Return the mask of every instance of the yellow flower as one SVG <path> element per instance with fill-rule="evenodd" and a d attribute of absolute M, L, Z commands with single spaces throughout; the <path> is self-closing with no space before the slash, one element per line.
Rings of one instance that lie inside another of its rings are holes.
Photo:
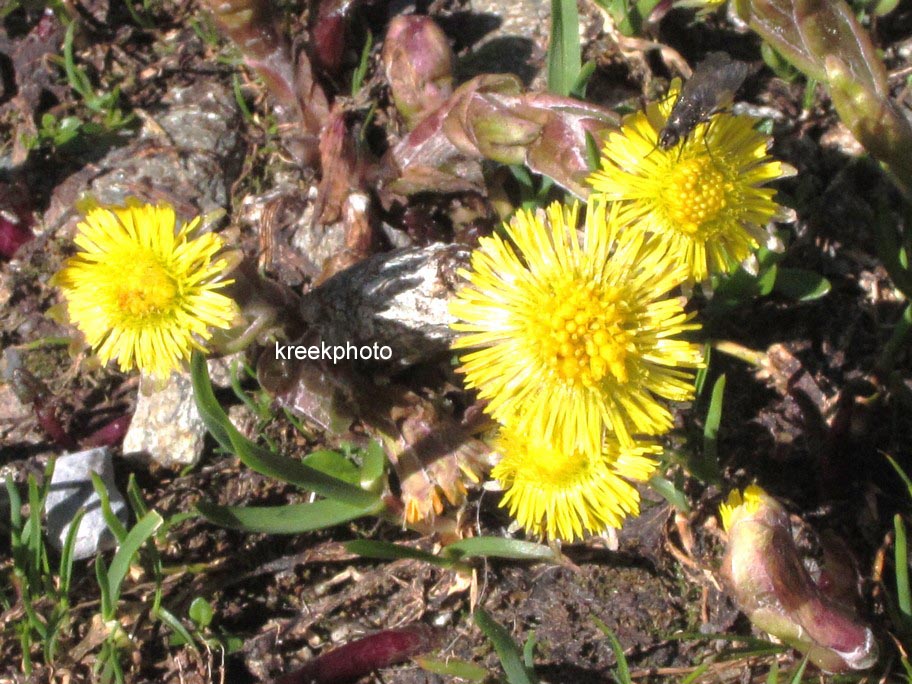
<path fill-rule="evenodd" d="M 610 133 L 602 152 L 601 169 L 589 176 L 588 183 L 607 199 L 625 203 L 620 213 L 621 220 L 635 224 L 628 234 L 645 232 L 652 241 L 667 245 L 670 258 L 687 265 L 689 283 L 705 281 L 713 273 L 728 273 L 769 237 L 763 227 L 782 211 L 774 200 L 775 190 L 759 187 L 770 181 L 792 175 L 795 170 L 767 155 L 768 138 L 754 129 L 754 119 L 723 112 L 696 126 L 693 132 L 667 151 L 658 146 L 658 134 L 663 128 L 677 97 L 679 84 L 674 82 L 669 97 L 625 118 L 620 131 Z"/>
<path fill-rule="evenodd" d="M 483 238 L 471 258 L 471 270 L 459 272 L 469 282 L 450 305 L 451 314 L 462 321 L 452 327 L 466 333 L 455 342 L 454 349 L 480 348 L 461 357 L 467 388 L 477 388 L 492 417 L 524 434 L 537 434 L 564 451 L 600 452 L 605 429 L 613 430 L 622 444 L 631 446 L 633 433 L 660 434 L 672 427 L 671 413 L 656 397 L 680 401 L 693 397 L 692 369 L 703 363 L 699 346 L 674 337 L 699 327 L 683 309 L 683 299 L 666 295 L 684 280 L 685 274 L 658 245 L 642 250 L 640 238 L 618 244 L 614 238 L 619 226 L 615 212 L 600 201 L 589 207 L 582 245 L 577 230 L 577 207 L 566 208 L 555 202 L 544 212 L 520 211 L 505 228 L 509 241 L 497 236 Z"/>
<path fill-rule="evenodd" d="M 506 429 L 500 433 L 495 447 L 504 457 L 491 473 L 505 489 L 501 504 L 519 524 L 531 534 L 569 541 L 583 537 L 585 533 L 603 533 L 607 527 L 619 528 L 626 516 L 636 516 L 639 512 L 639 493 L 627 480 L 646 481 L 658 463 L 650 457 L 662 453 L 657 444 L 643 443 L 623 448 L 615 439 L 607 439 L 603 449 L 596 452 L 563 452 L 548 442 Z"/>
<path fill-rule="evenodd" d="M 757 485 L 750 485 L 744 490 L 743 494 L 737 490 L 731 491 L 726 502 L 720 505 L 719 511 L 724 531 L 730 531 L 734 523 L 745 515 L 754 515 L 759 509 L 762 502 L 769 497 L 764 490 Z"/>
<path fill-rule="evenodd" d="M 219 279 L 227 266 L 226 259 L 212 259 L 222 247 L 220 237 L 210 233 L 193 239 L 189 236 L 199 223 L 199 218 L 177 228 L 174 210 L 168 205 L 143 205 L 133 202 L 124 207 L 93 207 L 78 225 L 74 240 L 80 249 L 52 279 L 52 284 L 60 287 L 70 319 L 82 332 L 103 363 L 116 358 L 122 371 L 136 368 L 162 380 L 189 358 L 192 349 L 204 349 L 202 342 L 212 337 L 209 328 L 228 328 L 237 313 L 234 301 L 216 291 L 231 282 Z"/>

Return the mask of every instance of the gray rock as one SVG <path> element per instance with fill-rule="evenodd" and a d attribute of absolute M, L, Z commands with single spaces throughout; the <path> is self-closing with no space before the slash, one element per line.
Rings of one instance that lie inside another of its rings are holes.
<path fill-rule="evenodd" d="M 60 456 L 56 462 L 46 503 L 47 528 L 50 542 L 58 550 L 62 549 L 74 517 L 80 508 L 84 508 L 86 512 L 80 523 L 73 551 L 73 557 L 78 560 L 90 557 L 101 551 L 112 548 L 116 545 L 116 540 L 107 526 L 102 513 L 100 500 L 93 487 L 90 472 L 98 473 L 107 488 L 112 509 L 119 519 L 126 525 L 128 516 L 126 502 L 116 487 L 110 450 L 106 446 Z"/>
<path fill-rule="evenodd" d="M 173 373 L 165 386 L 148 393 L 140 390 L 135 411 L 123 443 L 124 458 L 145 462 L 151 461 L 168 468 L 180 468 L 197 465 L 201 457 L 207 430 L 197 410 L 189 372 Z M 230 368 L 232 361 L 244 355 L 240 353 L 217 359 L 209 359 L 207 363 L 211 381 L 215 386 L 226 387 L 230 382 Z"/>
<path fill-rule="evenodd" d="M 102 205 L 122 205 L 128 197 L 136 197 L 149 202 L 167 202 L 173 205 L 179 217 L 186 219 L 228 206 L 231 186 L 240 170 L 243 157 L 242 118 L 231 91 L 216 83 L 206 82 L 172 89 L 163 96 L 160 108 L 144 116 L 144 126 L 139 136 L 130 138 L 130 144 L 111 150 L 81 171 L 74 174 L 56 188 L 43 220 L 49 234 L 71 231 L 82 215 L 75 205 L 78 198 L 89 195 Z"/>
<path fill-rule="evenodd" d="M 195 465 L 201 457 L 206 430 L 195 405 L 189 373 L 171 374 L 166 386 L 149 394 L 140 392 L 136 409 L 123 443 L 124 457 L 140 460 L 150 460 L 167 467 L 181 467 Z"/>

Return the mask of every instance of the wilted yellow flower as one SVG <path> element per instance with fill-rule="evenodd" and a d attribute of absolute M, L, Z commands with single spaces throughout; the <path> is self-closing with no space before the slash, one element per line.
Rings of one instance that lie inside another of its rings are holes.
<path fill-rule="evenodd" d="M 692 133 L 666 151 L 658 145 L 658 137 L 677 98 L 679 83 L 675 82 L 667 98 L 625 118 L 620 131 L 610 133 L 602 151 L 601 170 L 590 175 L 588 181 L 595 191 L 610 200 L 623 202 L 620 220 L 634 224 L 625 237 L 632 239 L 632 234 L 646 233 L 652 241 L 667 245 L 669 258 L 687 265 L 689 283 L 705 281 L 711 274 L 729 272 L 769 238 L 764 227 L 782 211 L 774 200 L 775 190 L 761 187 L 767 182 L 794 174 L 794 169 L 770 157 L 767 152 L 768 138 L 754 129 L 755 119 L 723 112 L 715 114 L 710 121 L 698 124 Z"/>
<path fill-rule="evenodd" d="M 133 202 L 124 207 L 93 207 L 78 225 L 74 241 L 81 249 L 51 280 L 61 289 L 70 321 L 80 329 L 103 363 L 116 359 L 122 372 L 136 368 L 162 380 L 189 358 L 192 349 L 204 349 L 202 342 L 211 337 L 210 327 L 227 329 L 238 312 L 233 300 L 215 291 L 232 282 L 220 279 L 228 264 L 225 259 L 212 260 L 222 247 L 221 238 L 209 232 L 194 239 L 189 236 L 200 222 L 199 218 L 177 228 L 174 209 L 167 205 L 143 205 Z"/>
<path fill-rule="evenodd" d="M 554 444 L 557 451 L 599 453 L 606 428 L 613 430 L 621 444 L 631 446 L 633 433 L 660 434 L 672 427 L 671 413 L 658 399 L 687 400 L 694 390 L 691 369 L 703 363 L 699 346 L 676 336 L 699 327 L 684 310 L 682 298 L 667 296 L 687 275 L 658 244 L 642 249 L 642 239 L 615 241 L 619 225 L 614 210 L 597 201 L 588 210 L 582 244 L 577 231 L 577 207 L 566 208 L 555 202 L 544 212 L 520 211 L 506 227 L 508 241 L 498 236 L 483 238 L 472 256 L 470 270 L 460 272 L 470 283 L 459 291 L 449 310 L 460 322 L 452 327 L 466 333 L 453 346 L 458 349 L 479 348 L 461 358 L 468 388 L 476 388 L 493 418 L 523 434 L 535 434 Z"/>
<path fill-rule="evenodd" d="M 661 453 L 661 447 L 651 443 L 640 443 L 624 448 L 613 438 L 607 439 L 601 450 L 594 452 L 577 451 L 565 452 L 546 441 L 504 428 L 498 438 L 494 448 L 504 456 L 492 473 L 505 490 L 501 504 L 519 524 L 531 534 L 568 541 L 584 537 L 585 533 L 602 533 L 609 527 L 620 528 L 626 516 L 636 516 L 639 512 L 639 494 L 629 481 L 646 481 L 658 465 L 652 457 Z"/>

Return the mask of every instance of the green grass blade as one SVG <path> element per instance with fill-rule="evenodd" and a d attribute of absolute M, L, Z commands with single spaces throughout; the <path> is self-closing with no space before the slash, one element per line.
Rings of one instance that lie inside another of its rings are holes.
<path fill-rule="evenodd" d="M 366 40 L 360 56 L 359 64 L 354 71 L 352 77 L 351 96 L 355 98 L 363 85 L 370 62 L 370 56 L 373 45 L 373 33 L 368 29 Z"/>
<path fill-rule="evenodd" d="M 48 578 L 50 571 L 41 526 L 42 512 L 44 508 L 44 497 L 33 475 L 30 475 L 28 481 L 29 515 L 26 525 L 24 539 L 28 547 L 30 580 L 35 590 L 41 585 L 42 579 Z"/>
<path fill-rule="evenodd" d="M 95 561 L 96 578 L 99 588 L 101 613 L 103 620 L 108 620 L 114 618 L 114 608 L 109 587 L 109 575 L 107 567 L 101 554 L 97 554 Z"/>
<path fill-rule="evenodd" d="M 681 684 L 691 684 L 694 682 L 700 681 L 700 678 L 710 667 L 709 663 L 703 663 L 697 667 L 688 675 L 681 680 Z"/>
<path fill-rule="evenodd" d="M 910 588 L 906 530 L 901 515 L 897 513 L 894 517 L 895 541 L 894 555 L 895 554 L 897 601 L 899 610 L 904 616 L 906 620 L 912 620 L 912 596 L 910 596 Z"/>
<path fill-rule="evenodd" d="M 260 474 L 279 479 L 354 507 L 375 507 L 381 502 L 377 495 L 346 483 L 297 461 L 258 446 L 239 433 L 215 398 L 204 357 L 195 351 L 191 360 L 191 376 L 195 399 L 201 417 L 207 428 L 222 447 L 235 454 L 246 465 Z"/>
<path fill-rule="evenodd" d="M 108 528 L 110 529 L 118 544 L 122 544 L 128 535 L 128 531 L 111 507 L 109 493 L 104 482 L 97 473 L 91 471 L 90 475 L 94 489 L 100 500 L 102 515 Z"/>
<path fill-rule="evenodd" d="M 548 561 L 557 561 L 557 555 L 554 550 L 547 546 L 531 542 L 483 536 L 464 539 L 449 545 L 442 551 L 443 555 L 455 559 L 459 559 L 475 557 L 490 557 L 517 560 Z"/>
<path fill-rule="evenodd" d="M 73 564 L 73 551 L 81 521 L 85 514 L 85 510 L 80 508 L 72 520 L 61 553 L 59 568 L 59 591 L 62 597 L 68 597 L 70 588 Z"/>
<path fill-rule="evenodd" d="M 474 621 L 492 643 L 506 675 L 509 684 L 537 684 L 537 678 L 524 666 L 521 652 L 507 630 L 498 624 L 483 610 L 479 608 L 475 610 Z"/>
<path fill-rule="evenodd" d="M 911 502 L 912 502 L 912 481 L 897 462 L 892 457 L 887 454 L 883 454 L 897 473 L 905 485 Z"/>
<path fill-rule="evenodd" d="M 224 527 L 252 532 L 262 532 L 272 534 L 297 534 L 310 531 L 325 529 L 359 518 L 378 514 L 377 507 L 373 505 L 363 507 L 353 506 L 337 501 L 327 499 L 311 503 L 256 507 L 224 506 L 202 501 L 197 503 L 197 510 L 209 521 Z"/>
<path fill-rule="evenodd" d="M 196 651 L 198 651 L 197 646 L 191 634 L 175 615 L 163 607 L 159 607 L 153 616 L 159 619 L 175 633 L 184 643 L 188 645 Z"/>
<path fill-rule="evenodd" d="M 789 684 L 801 684 L 802 679 L 808 662 L 808 656 L 806 655 L 793 675 L 789 680 Z"/>
<path fill-rule="evenodd" d="M 424 657 L 417 657 L 413 659 L 424 671 L 443 676 L 454 677 L 471 682 L 484 682 L 488 676 L 488 671 L 484 668 L 463 660 L 455 659 L 441 660 Z"/>
<path fill-rule="evenodd" d="M 726 381 L 726 377 L 723 373 L 714 383 L 704 428 L 702 457 L 699 461 L 694 463 L 693 473 L 704 482 L 719 483 L 721 478 L 718 455 L 718 433 L 721 422 Z"/>
<path fill-rule="evenodd" d="M 613 677 L 618 684 L 632 684 L 628 664 L 621 644 L 614 632 L 601 620 L 593 616 L 593 621 L 597 627 L 608 639 L 613 652 L 615 655 L 617 664 L 614 672 Z"/>
<path fill-rule="evenodd" d="M 678 511 L 684 513 L 690 512 L 690 506 L 685 494 L 679 489 L 669 480 L 661 476 L 655 475 L 648 481 L 649 486 L 663 497 Z"/>
<path fill-rule="evenodd" d="M 421 550 L 388 542 L 369 540 L 355 540 L 342 545 L 350 552 L 366 558 L 385 560 L 413 559 L 427 562 L 442 567 L 453 567 L 454 561 L 450 559 L 441 557 Z"/>
<path fill-rule="evenodd" d="M 778 684 L 778 660 L 773 660 L 773 661 L 766 679 L 766 684 Z"/>
<path fill-rule="evenodd" d="M 162 516 L 154 510 L 142 517 L 129 532 L 121 544 L 113 559 L 107 574 L 108 591 L 113 606 L 119 599 L 122 583 L 128 572 L 132 561 L 139 551 L 140 547 L 155 533 L 164 522 Z"/>
<path fill-rule="evenodd" d="M 551 11 L 550 42 L 548 53 L 547 72 L 548 90 L 563 97 L 569 95 L 577 81 L 581 68 L 579 29 L 579 18 L 576 0 L 551 0 Z"/>

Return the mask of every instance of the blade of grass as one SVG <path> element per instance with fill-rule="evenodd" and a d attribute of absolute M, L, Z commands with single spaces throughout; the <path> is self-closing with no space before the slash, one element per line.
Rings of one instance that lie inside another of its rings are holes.
<path fill-rule="evenodd" d="M 485 635 L 492 643 L 506 675 L 509 684 L 537 684 L 537 678 L 524 666 L 521 653 L 511 636 L 504 628 L 497 623 L 483 610 L 479 608 L 475 610 L 474 618 L 475 622 Z"/>
<path fill-rule="evenodd" d="M 579 18 L 576 0 L 551 0 L 550 43 L 548 53 L 547 81 L 549 91 L 558 95 L 565 96 L 569 95 L 578 79 L 581 67 L 579 31 Z"/>
<path fill-rule="evenodd" d="M 910 587 L 906 532 L 902 517 L 897 513 L 894 517 L 895 541 L 895 547 L 894 551 L 896 571 L 897 602 L 900 611 L 907 620 L 912 620 L 912 597 L 910 597 Z"/>
<path fill-rule="evenodd" d="M 602 621 L 598 618 L 593 616 L 592 618 L 597 627 L 608 639 L 613 652 L 615 655 L 617 664 L 612 676 L 618 684 L 631 684 L 632 682 L 627 661 L 621 644 L 614 632 Z"/>
<path fill-rule="evenodd" d="M 164 521 L 161 515 L 155 511 L 150 511 L 132 528 L 122 542 L 113 559 L 107 573 L 107 582 L 109 595 L 112 603 L 116 603 L 119 599 L 122 584 L 129 570 L 131 562 L 147 539 L 155 533 Z"/>
<path fill-rule="evenodd" d="M 806 655 L 803 659 L 799 666 L 789 681 L 789 684 L 801 684 L 802 679 L 808 662 L 808 656 Z"/>
<path fill-rule="evenodd" d="M 449 659 L 445 661 L 426 657 L 417 657 L 413 660 L 424 670 L 439 675 L 453 677 L 472 682 L 482 682 L 486 680 L 488 676 L 488 671 L 484 668 L 463 660 L 453 659 Z"/>
<path fill-rule="evenodd" d="M 107 526 L 111 531 L 118 543 L 122 544 L 128 534 L 127 529 L 114 512 L 111 506 L 109 493 L 105 484 L 99 475 L 92 471 L 90 474 L 94 489 L 100 500 L 102 515 Z"/>
<path fill-rule="evenodd" d="M 655 475 L 648 482 L 651 487 L 664 498 L 678 511 L 684 513 L 690 512 L 690 507 L 686 495 L 669 480 L 661 476 Z"/>

